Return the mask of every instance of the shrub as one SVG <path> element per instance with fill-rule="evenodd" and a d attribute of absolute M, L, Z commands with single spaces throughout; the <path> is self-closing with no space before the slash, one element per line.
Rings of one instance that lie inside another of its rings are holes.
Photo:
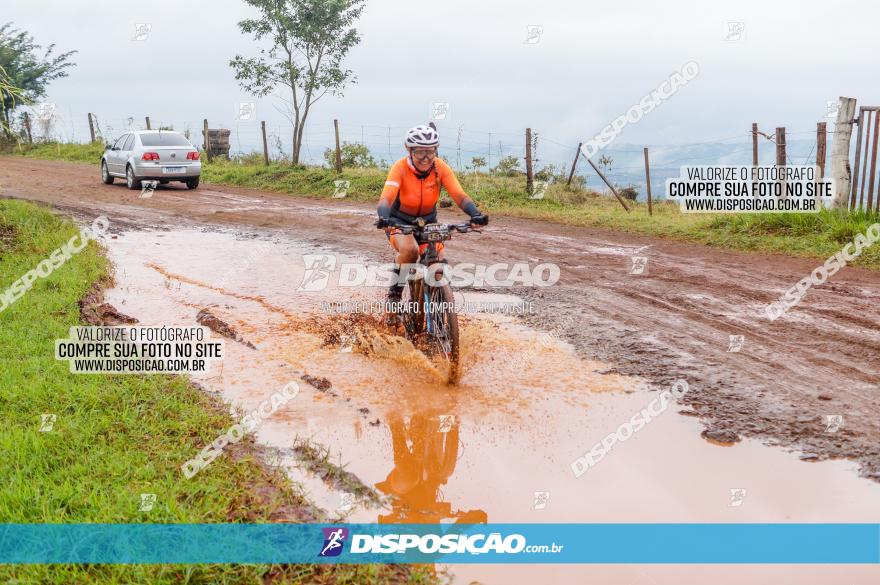
<path fill-rule="evenodd" d="M 539 181 L 554 182 L 567 180 L 562 171 L 553 164 L 550 164 L 545 166 L 534 174 L 534 178 Z"/>
<path fill-rule="evenodd" d="M 511 155 L 501 159 L 493 170 L 493 174 L 504 176 L 515 176 L 521 174 L 523 172 L 519 167 L 519 159 L 515 156 Z"/>
<path fill-rule="evenodd" d="M 366 146 L 362 144 L 344 142 L 340 149 L 343 167 L 356 168 L 375 168 L 378 166 L 375 160 Z M 335 167 L 336 161 L 335 149 L 326 148 L 324 152 L 324 158 L 326 163 L 330 168 Z"/>
<path fill-rule="evenodd" d="M 638 197 L 639 192 L 636 186 L 632 184 L 625 187 L 618 187 L 617 190 L 620 195 L 624 198 L 632 201 L 636 201 Z"/>

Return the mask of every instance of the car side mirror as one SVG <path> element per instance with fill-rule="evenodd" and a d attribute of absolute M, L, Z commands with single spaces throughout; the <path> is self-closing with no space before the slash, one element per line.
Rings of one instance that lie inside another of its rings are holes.
<path fill-rule="evenodd" d="M 106 145 L 105 143 L 105 150 L 113 150 L 113 148 L 111 144 L 107 143 Z"/>

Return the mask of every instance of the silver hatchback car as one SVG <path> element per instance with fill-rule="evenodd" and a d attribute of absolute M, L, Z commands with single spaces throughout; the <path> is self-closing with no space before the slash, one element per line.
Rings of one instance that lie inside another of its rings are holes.
<path fill-rule="evenodd" d="M 172 181 L 185 183 L 189 189 L 198 188 L 201 170 L 199 152 L 184 135 L 173 131 L 146 130 L 127 132 L 118 138 L 112 145 L 108 144 L 101 160 L 101 169 L 102 179 L 105 184 L 112 184 L 115 177 L 124 178 L 129 189 L 136 190 L 141 188 L 141 180 L 158 180 L 162 185 Z"/>

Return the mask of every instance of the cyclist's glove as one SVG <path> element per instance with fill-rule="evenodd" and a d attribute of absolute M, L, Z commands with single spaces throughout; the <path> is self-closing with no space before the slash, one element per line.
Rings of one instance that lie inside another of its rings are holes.
<path fill-rule="evenodd" d="M 474 202 L 468 198 L 464 202 L 461 209 L 471 217 L 471 223 L 477 225 L 487 225 L 488 221 L 488 216 L 481 214 Z"/>
<path fill-rule="evenodd" d="M 390 216 L 391 218 L 391 210 L 389 205 L 383 201 L 380 201 L 377 211 L 379 218 L 375 223 L 376 227 L 380 229 L 391 225 Z"/>

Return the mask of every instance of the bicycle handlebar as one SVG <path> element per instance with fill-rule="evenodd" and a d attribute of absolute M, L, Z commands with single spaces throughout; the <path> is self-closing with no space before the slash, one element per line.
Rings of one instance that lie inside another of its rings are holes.
<path fill-rule="evenodd" d="M 398 222 L 394 220 L 386 220 L 386 225 L 377 225 L 377 229 L 383 229 L 391 227 L 401 230 L 401 233 L 408 234 L 418 231 L 422 231 L 424 229 L 417 226 Z M 447 224 L 426 224 L 425 227 L 432 225 L 445 225 L 446 228 L 451 231 L 453 230 L 459 233 L 465 233 L 471 231 L 481 232 L 469 222 L 457 224 L 453 223 Z"/>

